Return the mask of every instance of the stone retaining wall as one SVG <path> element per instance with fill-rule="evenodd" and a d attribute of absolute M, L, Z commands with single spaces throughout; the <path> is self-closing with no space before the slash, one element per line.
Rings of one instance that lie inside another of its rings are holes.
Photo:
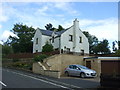
<path fill-rule="evenodd" d="M 54 70 L 44 70 L 44 67 L 43 69 L 42 64 L 40 65 L 39 63 L 41 62 L 37 63 L 33 63 L 33 72 L 39 74 L 48 76 L 58 78 L 60 78 L 60 71 Z"/>

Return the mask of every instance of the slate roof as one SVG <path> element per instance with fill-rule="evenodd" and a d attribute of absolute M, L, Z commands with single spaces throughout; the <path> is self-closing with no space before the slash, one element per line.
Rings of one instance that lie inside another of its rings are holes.
<path fill-rule="evenodd" d="M 40 29 L 40 30 L 42 34 L 43 35 L 52 36 L 52 33 L 55 31 L 46 30 Z M 59 36 L 67 30 L 63 30 L 61 31 L 55 32 L 55 34 Z"/>
<path fill-rule="evenodd" d="M 39 29 L 41 31 L 42 35 L 52 36 L 52 34 L 54 31 L 47 30 Z M 61 31 L 55 32 L 55 34 L 59 36 L 66 31 L 72 27 L 72 26 L 68 28 Z"/>
<path fill-rule="evenodd" d="M 53 32 L 53 31 L 40 29 L 40 30 L 43 36 L 44 35 L 51 36 Z"/>

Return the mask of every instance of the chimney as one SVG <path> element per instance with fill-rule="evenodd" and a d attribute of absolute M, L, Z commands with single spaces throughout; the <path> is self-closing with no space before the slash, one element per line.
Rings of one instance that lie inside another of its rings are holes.
<path fill-rule="evenodd" d="M 79 21 L 76 19 L 78 18 L 76 18 L 73 23 L 75 28 L 78 29 L 79 29 Z"/>
<path fill-rule="evenodd" d="M 77 17 L 73 22 L 73 28 L 74 26 L 73 31 L 73 35 L 74 41 L 73 46 L 74 50 L 76 46 L 76 39 L 77 35 L 76 37 L 77 33 L 76 31 L 79 30 L 79 20 L 78 22 Z"/>

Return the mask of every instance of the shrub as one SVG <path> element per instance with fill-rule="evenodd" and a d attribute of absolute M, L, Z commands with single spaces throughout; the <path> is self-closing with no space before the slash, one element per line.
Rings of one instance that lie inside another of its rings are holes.
<path fill-rule="evenodd" d="M 120 50 L 117 50 L 115 53 L 115 55 L 120 56 Z"/>
<path fill-rule="evenodd" d="M 14 59 L 11 61 L 16 62 L 20 61 L 18 60 L 20 59 Z"/>
<path fill-rule="evenodd" d="M 33 60 L 36 62 L 41 61 L 39 62 L 43 62 L 43 60 L 49 56 L 46 56 L 48 55 L 43 54 L 35 56 Z"/>
<path fill-rule="evenodd" d="M 43 52 L 49 52 L 53 51 L 53 47 L 52 44 L 47 43 L 43 46 L 42 51 Z"/>
<path fill-rule="evenodd" d="M 12 67 L 17 68 L 23 68 L 28 70 L 32 70 L 32 63 L 20 62 L 16 62 L 12 64 Z"/>

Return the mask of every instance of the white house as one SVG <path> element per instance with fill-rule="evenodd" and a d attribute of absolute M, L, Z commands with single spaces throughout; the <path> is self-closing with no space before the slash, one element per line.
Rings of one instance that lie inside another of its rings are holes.
<path fill-rule="evenodd" d="M 57 49 L 61 51 L 68 52 L 80 53 L 84 53 L 89 54 L 89 45 L 87 37 L 84 35 L 79 27 L 79 22 L 76 18 L 73 22 L 73 25 L 70 27 L 64 30 L 58 32 L 47 30 L 37 29 L 35 35 L 34 34 L 33 47 L 33 53 L 38 52 L 42 52 L 42 48 L 46 43 L 47 42 L 51 43 L 53 45 L 54 49 Z"/>

